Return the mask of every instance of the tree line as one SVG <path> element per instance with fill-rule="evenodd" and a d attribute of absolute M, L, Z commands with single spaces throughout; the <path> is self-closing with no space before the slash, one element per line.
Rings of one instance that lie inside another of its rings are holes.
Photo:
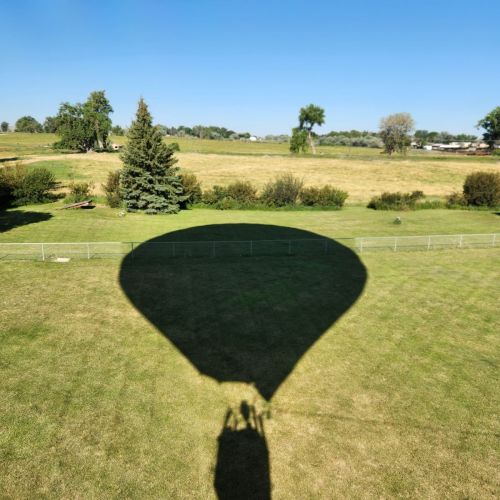
<path fill-rule="evenodd" d="M 333 131 L 323 135 L 318 135 L 313 131 L 314 127 L 323 125 L 325 121 L 325 110 L 318 105 L 310 104 L 300 109 L 298 119 L 298 126 L 293 128 L 289 141 L 291 153 L 304 153 L 311 150 L 312 154 L 316 154 L 316 144 L 375 147 L 383 147 L 385 152 L 390 155 L 395 152 L 405 153 L 413 140 L 418 148 L 430 143 L 471 142 L 477 140 L 476 136 L 468 134 L 455 134 L 424 130 L 415 130 L 415 121 L 409 113 L 397 113 L 383 117 L 380 121 L 378 132 L 361 131 Z M 54 144 L 55 148 L 80 151 L 105 150 L 109 148 L 109 138 L 111 134 L 124 135 L 127 131 L 118 125 L 113 126 L 109 115 L 114 111 L 104 91 L 93 91 L 84 103 L 71 104 L 67 102 L 61 104 L 57 115 L 47 117 L 42 125 L 33 116 L 24 116 L 17 120 L 14 129 L 18 132 L 38 133 L 42 132 L 57 133 L 61 139 Z M 250 138 L 250 132 L 238 133 L 224 127 L 198 125 L 191 127 L 184 126 L 170 127 L 163 125 L 156 125 L 157 132 L 161 135 L 196 137 L 202 139 L 227 139 L 234 140 Z M 478 122 L 476 126 L 484 130 L 483 139 L 492 150 L 495 144 L 500 141 L 500 105 Z M 283 142 L 288 141 L 288 136 L 266 136 L 270 141 Z M 9 124 L 5 121 L 0 123 L 0 131 L 8 132 Z"/>
<path fill-rule="evenodd" d="M 315 138 L 319 138 L 319 144 L 344 145 L 356 145 L 356 141 L 363 146 L 369 144 L 376 148 L 383 144 L 385 154 L 390 155 L 395 152 L 404 154 L 414 139 L 418 147 L 422 147 L 430 142 L 435 142 L 447 144 L 454 141 L 465 142 L 471 142 L 477 140 L 477 136 L 466 134 L 453 135 L 446 132 L 430 132 L 426 130 L 415 130 L 415 122 L 410 113 L 404 112 L 388 115 L 380 120 L 378 133 L 353 131 L 347 132 L 331 132 L 325 136 L 318 136 L 312 131 L 315 125 L 321 126 L 325 121 L 325 110 L 319 106 L 310 104 L 299 110 L 298 126 L 292 129 L 292 135 L 290 141 L 290 152 L 295 153 L 305 153 L 310 149 L 312 154 L 316 154 L 315 143 Z M 500 141 L 500 106 L 494 109 L 477 123 L 476 127 L 484 129 L 483 139 L 492 150 Z M 338 138 L 343 137 L 344 143 Z"/>

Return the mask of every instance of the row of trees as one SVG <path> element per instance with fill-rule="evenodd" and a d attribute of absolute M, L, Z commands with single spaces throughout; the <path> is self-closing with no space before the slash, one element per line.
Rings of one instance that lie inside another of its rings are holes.
<path fill-rule="evenodd" d="M 386 153 L 390 155 L 395 152 L 405 153 L 413 138 L 421 148 L 429 142 L 449 143 L 453 141 L 460 141 L 469 142 L 477 140 L 477 136 L 464 134 L 453 135 L 446 132 L 430 132 L 426 130 L 415 130 L 415 121 L 409 113 L 404 112 L 389 115 L 381 119 L 378 133 L 353 131 L 347 132 L 331 132 L 319 140 L 320 144 L 339 144 L 338 136 L 344 136 L 349 140 L 346 145 L 355 145 L 353 139 L 360 141 L 363 137 L 363 145 L 372 145 L 377 148 L 379 138 L 382 142 Z M 323 108 L 313 104 L 309 105 L 300 109 L 299 116 L 299 126 L 292 129 L 292 136 L 290 142 L 290 152 L 295 153 L 305 152 L 310 148 L 313 154 L 316 154 L 313 127 L 316 125 L 321 126 L 325 120 L 325 113 Z M 497 107 L 477 123 L 477 128 L 484 128 L 483 139 L 492 150 L 496 143 L 500 141 L 500 107 Z"/>
<path fill-rule="evenodd" d="M 229 139 L 234 140 L 243 139 L 247 139 L 251 137 L 250 132 L 238 133 L 225 127 L 196 125 L 192 127 L 184 126 L 172 127 L 174 126 L 169 127 L 164 125 L 158 125 L 159 128 L 163 135 L 183 137 L 194 137 L 202 139 L 209 139 L 213 140 L 220 139 Z"/>

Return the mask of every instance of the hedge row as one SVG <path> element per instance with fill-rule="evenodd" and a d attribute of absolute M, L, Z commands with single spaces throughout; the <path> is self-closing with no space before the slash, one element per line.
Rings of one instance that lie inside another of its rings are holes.
<path fill-rule="evenodd" d="M 446 202 L 425 200 L 425 194 L 421 191 L 414 191 L 409 193 L 393 192 L 395 193 L 386 192 L 372 198 L 367 206 L 377 210 L 409 210 L 431 208 L 454 208 L 475 207 L 494 208 L 500 206 L 500 173 L 484 172 L 477 172 L 467 176 L 461 193 L 457 192 L 453 193 L 447 197 Z"/>
<path fill-rule="evenodd" d="M 314 207 L 325 207 L 339 209 L 343 206 L 348 196 L 348 193 L 328 185 L 321 188 L 303 186 L 303 181 L 290 174 L 284 174 L 267 183 L 259 195 L 256 187 L 249 181 L 236 181 L 226 186 L 215 185 L 210 189 L 202 191 L 199 183 L 193 174 L 183 174 L 184 194 L 188 196 L 188 204 L 193 205 L 214 207 L 221 209 L 276 207 L 288 207 L 300 205 Z"/>

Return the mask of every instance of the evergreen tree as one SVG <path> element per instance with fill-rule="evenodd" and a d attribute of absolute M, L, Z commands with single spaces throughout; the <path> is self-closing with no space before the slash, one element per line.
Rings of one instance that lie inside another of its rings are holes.
<path fill-rule="evenodd" d="M 132 211 L 143 210 L 147 213 L 178 213 L 180 204 L 186 197 L 182 195 L 183 189 L 181 180 L 178 172 L 178 168 L 174 166 L 177 162 L 171 149 L 164 143 L 161 131 L 152 124 L 152 118 L 142 97 L 139 103 L 136 118 L 129 129 L 128 136 L 129 140 L 121 156 L 124 166 L 121 176 L 121 183 L 123 199 L 128 210 Z"/>

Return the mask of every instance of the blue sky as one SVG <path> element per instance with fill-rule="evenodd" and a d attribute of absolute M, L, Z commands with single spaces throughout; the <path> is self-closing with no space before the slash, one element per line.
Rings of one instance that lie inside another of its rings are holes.
<path fill-rule="evenodd" d="M 146 99 L 156 122 L 168 125 L 212 124 L 262 135 L 269 133 L 288 133 L 296 124 L 299 107 L 312 102 L 325 108 L 327 121 L 321 130 L 376 129 L 381 116 L 405 110 L 414 116 L 418 128 L 474 133 L 476 121 L 500 103 L 500 0 L 409 2 L 405 0 L 277 1 L 211 1 L 193 0 L 173 1 L 49 0 L 44 1 L 0 0 L 0 31 L 3 41 L 0 53 L 0 119 L 12 122 L 28 113 L 40 120 L 56 113 L 61 101 L 83 101 L 91 90 L 105 89 L 115 111 L 113 123 L 129 125 L 141 94 Z"/>

